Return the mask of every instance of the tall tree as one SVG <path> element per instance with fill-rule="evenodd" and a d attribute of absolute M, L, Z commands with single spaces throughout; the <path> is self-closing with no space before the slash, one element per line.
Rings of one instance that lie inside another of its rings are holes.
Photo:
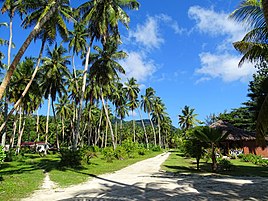
<path fill-rule="evenodd" d="M 38 34 L 42 29 L 44 25 L 60 7 L 63 4 L 69 4 L 69 1 L 65 0 L 56 0 L 52 1 L 52 0 L 48 2 L 47 1 L 46 8 L 38 20 L 35 26 L 26 39 L 18 51 L 10 65 L 0 86 L 0 99 L 2 99 L 3 94 L 7 86 L 10 81 L 10 79 L 13 74 L 15 69 L 21 58 L 30 44 L 31 42 Z"/>
<path fill-rule="evenodd" d="M 246 24 L 252 28 L 241 41 L 234 43 L 234 47 L 244 55 L 240 63 L 246 60 L 253 61 L 267 61 L 268 55 L 267 56 L 268 48 L 267 40 L 268 36 L 268 1 L 266 0 L 259 1 L 257 0 L 251 1 L 253 0 L 245 0 L 240 4 L 239 8 L 234 11 L 231 15 L 236 21 Z M 267 114 L 268 112 L 268 94 L 264 100 L 258 115 L 256 128 L 257 132 L 257 137 L 263 141 L 264 141 L 264 137 L 268 132 L 268 118 Z"/>
<path fill-rule="evenodd" d="M 156 135 L 154 126 L 150 115 L 153 109 L 152 110 L 153 104 L 153 102 L 155 98 L 155 90 L 151 87 L 150 87 L 146 89 L 145 95 L 141 95 L 141 108 L 143 108 L 143 111 L 148 114 L 148 118 L 150 121 L 151 126 L 153 131 L 154 137 L 154 143 L 156 147 L 157 144 L 156 139 Z"/>
<path fill-rule="evenodd" d="M 90 70 L 90 78 L 95 80 L 98 84 L 100 86 L 100 90 L 101 100 L 103 105 L 110 130 L 114 150 L 116 147 L 113 130 L 112 125 L 110 121 L 108 110 L 105 103 L 104 96 L 104 91 L 106 87 L 112 86 L 113 82 L 119 79 L 118 72 L 122 73 L 126 73 L 125 72 L 123 68 L 116 60 L 126 58 L 127 54 L 125 52 L 121 51 L 117 51 L 118 46 L 117 41 L 113 40 L 113 38 L 109 38 L 103 49 L 103 50 L 100 48 L 96 46 L 94 48 L 97 52 L 98 55 L 95 60 L 94 60 Z"/>
<path fill-rule="evenodd" d="M 115 35 L 118 41 L 120 37 L 118 26 L 118 21 L 124 24 L 123 25 L 127 27 L 130 20 L 129 16 L 126 13 L 123 9 L 124 8 L 134 9 L 138 9 L 139 5 L 136 0 L 124 0 L 120 1 L 116 0 L 109 1 L 95 0 L 90 0 L 79 6 L 78 10 L 82 17 L 82 22 L 86 24 L 89 33 L 90 39 L 87 48 L 85 63 L 83 75 L 83 81 L 80 102 L 79 106 L 78 119 L 78 125 L 81 118 L 83 102 L 85 92 L 86 82 L 86 74 L 88 70 L 89 61 L 91 49 L 94 39 L 101 40 L 104 47 L 110 35 Z M 73 147 L 76 151 L 77 147 L 77 139 L 74 143 Z M 76 135 L 75 139 L 79 136 L 79 129 L 76 130 Z"/>
<path fill-rule="evenodd" d="M 132 117 L 133 117 L 132 121 L 133 125 L 133 137 L 134 143 L 136 139 L 135 128 L 134 111 L 139 106 L 138 103 L 138 95 L 140 91 L 139 86 L 136 79 L 132 77 L 133 78 L 127 79 L 129 80 L 125 83 L 126 91 L 128 99 L 128 105 L 132 112 Z"/>
<path fill-rule="evenodd" d="M 186 105 L 182 111 L 182 115 L 179 115 L 179 124 L 182 130 L 186 131 L 191 128 L 195 126 L 199 121 L 196 118 L 197 114 L 194 113 L 194 110 L 196 109 L 191 109 L 190 107 Z"/>
<path fill-rule="evenodd" d="M 47 121 L 46 124 L 45 141 L 47 144 L 48 140 L 48 133 L 49 129 L 48 126 L 50 110 L 50 98 L 52 101 L 52 106 L 54 117 L 55 115 L 54 104 L 53 104 L 56 99 L 57 94 L 61 97 L 63 92 L 66 93 L 66 89 L 65 86 L 66 82 L 70 76 L 67 66 L 70 64 L 69 57 L 64 55 L 68 52 L 67 51 L 62 45 L 58 46 L 57 43 L 51 51 L 48 47 L 47 50 L 47 57 L 43 58 L 43 63 L 42 70 L 43 76 L 44 74 L 43 80 L 41 83 L 41 89 L 43 90 L 45 98 L 48 99 Z"/>

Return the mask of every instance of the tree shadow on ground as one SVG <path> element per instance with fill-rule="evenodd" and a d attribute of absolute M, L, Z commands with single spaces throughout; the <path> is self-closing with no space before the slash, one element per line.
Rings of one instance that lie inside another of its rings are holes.
<path fill-rule="evenodd" d="M 78 192 L 70 198 L 60 200 L 63 201 L 102 200 L 187 200 L 207 200 L 211 201 L 218 200 L 224 201 L 235 200 L 268 200 L 268 193 L 267 188 L 268 182 L 268 178 L 246 177 L 223 177 L 215 175 L 207 176 L 203 176 L 195 174 L 193 175 L 176 175 L 176 177 L 172 174 L 163 173 L 152 176 L 156 179 L 145 184 L 138 182 L 131 185 L 116 181 L 107 179 L 93 175 L 88 175 L 100 180 L 101 180 L 101 187 L 97 189 L 91 188 Z M 176 184 L 172 186 L 168 186 L 171 184 Z M 149 176 L 148 179 L 150 181 Z"/>

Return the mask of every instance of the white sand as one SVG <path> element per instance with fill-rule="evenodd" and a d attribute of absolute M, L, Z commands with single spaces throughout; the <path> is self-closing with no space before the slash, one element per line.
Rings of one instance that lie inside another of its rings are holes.
<path fill-rule="evenodd" d="M 160 166 L 168 157 L 170 153 L 166 153 L 134 164 L 123 169 L 110 174 L 101 175 L 92 179 L 85 183 L 62 189 L 57 187 L 54 183 L 49 180 L 49 176 L 47 173 L 45 178 L 44 183 L 41 189 L 33 193 L 29 198 L 23 199 L 23 201 L 52 201 L 56 200 L 77 201 L 102 200 L 188 200 L 233 200 L 268 200 L 268 179 L 256 177 L 249 178 L 245 177 L 221 177 L 214 175 L 201 176 L 199 175 L 178 175 L 168 174 L 160 170 Z"/>

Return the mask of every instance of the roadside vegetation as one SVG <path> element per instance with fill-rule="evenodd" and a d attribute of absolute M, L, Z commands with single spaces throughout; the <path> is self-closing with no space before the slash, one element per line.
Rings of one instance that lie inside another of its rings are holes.
<path fill-rule="evenodd" d="M 41 187 L 46 173 L 49 173 L 50 178 L 54 183 L 60 187 L 66 187 L 84 182 L 93 177 L 105 173 L 110 173 L 123 168 L 138 161 L 146 159 L 160 154 L 163 151 L 158 147 L 151 147 L 151 149 L 145 149 L 144 146 L 132 142 L 132 149 L 125 150 L 124 147 L 120 147 L 120 152 L 125 154 L 119 154 L 115 152 L 109 153 L 107 156 L 107 149 L 113 150 L 112 146 L 104 149 L 95 149 L 92 147 L 88 147 L 78 151 L 76 156 L 76 160 L 70 158 L 73 154 L 63 158 L 61 153 L 49 154 L 44 157 L 41 157 L 37 154 L 29 153 L 29 151 L 22 150 L 22 152 L 19 157 L 13 157 L 12 161 L 3 163 L 0 170 L 1 179 L 0 184 L 0 200 L 17 200 L 31 194 L 35 190 Z M 66 151 L 65 152 L 70 153 L 70 151 Z"/>
<path fill-rule="evenodd" d="M 245 156 L 241 156 L 241 158 L 232 159 L 228 159 L 229 163 L 228 164 L 219 162 L 222 160 L 218 159 L 218 164 L 227 165 L 228 168 L 221 168 L 215 173 L 211 173 L 211 160 L 201 159 L 200 162 L 200 168 L 201 169 L 197 170 L 196 165 L 196 158 L 186 157 L 181 151 L 177 150 L 172 150 L 170 156 L 162 165 L 162 169 L 168 172 L 173 173 L 178 176 L 181 174 L 216 174 L 220 176 L 253 176 L 268 177 L 268 166 L 257 165 L 250 162 L 245 162 L 242 158 Z M 225 160 L 227 159 L 222 159 Z"/>

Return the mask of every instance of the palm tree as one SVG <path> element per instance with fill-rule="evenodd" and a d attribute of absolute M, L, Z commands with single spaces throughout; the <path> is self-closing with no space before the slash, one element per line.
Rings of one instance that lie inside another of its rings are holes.
<path fill-rule="evenodd" d="M 198 132 L 193 132 L 194 136 L 199 140 L 202 142 L 210 143 L 212 151 L 212 157 L 211 155 L 212 161 L 212 171 L 214 171 L 215 172 L 217 168 L 217 163 L 216 158 L 215 149 L 218 143 L 226 138 L 229 134 L 228 132 L 224 133 L 219 129 L 217 128 L 212 128 L 207 126 L 203 126 L 196 130 Z"/>
<path fill-rule="evenodd" d="M 164 104 L 161 99 L 160 97 L 155 97 L 154 101 L 153 99 L 152 114 L 152 118 L 154 122 L 158 125 L 158 132 L 159 142 L 159 146 L 162 146 L 161 135 L 161 122 L 164 118 L 166 113 L 164 112 L 165 108 Z"/>
<path fill-rule="evenodd" d="M 245 36 L 241 41 L 234 43 L 234 47 L 243 54 L 243 56 L 240 62 L 240 66 L 245 60 L 254 61 L 258 61 L 267 60 L 268 56 L 267 51 L 268 53 L 268 46 L 267 42 L 268 34 L 268 0 L 257 1 L 245 0 L 240 4 L 239 8 L 234 11 L 231 15 L 231 17 L 238 21 L 248 25 L 253 28 Z M 260 141 L 264 142 L 264 136 L 267 135 L 268 127 L 268 115 L 267 117 L 268 109 L 268 94 L 264 101 L 258 114 L 256 130 L 257 130 L 257 136 Z"/>
<path fill-rule="evenodd" d="M 18 51 L 13 60 L 7 71 L 5 76 L 0 86 L 0 99 L 2 99 L 3 94 L 7 86 L 10 81 L 10 79 L 13 74 L 15 69 L 21 58 L 33 39 L 37 36 L 42 29 L 45 24 L 60 7 L 62 5 L 69 4 L 69 1 L 65 0 L 56 0 L 52 1 L 46 2 L 46 6 L 44 10 L 44 11 L 38 20 L 35 26 L 26 39 Z"/>
<path fill-rule="evenodd" d="M 118 41 L 119 37 L 120 38 L 118 26 L 118 21 L 122 22 L 126 27 L 127 27 L 130 20 L 127 14 L 122 8 L 138 9 L 139 5 L 136 0 L 124 0 L 120 1 L 114 0 L 110 1 L 94 0 L 90 0 L 79 6 L 78 10 L 82 17 L 82 23 L 86 24 L 89 33 L 90 39 L 86 54 L 84 70 L 83 75 L 83 80 L 82 89 L 79 107 L 78 118 L 78 124 L 81 117 L 82 112 L 82 108 L 85 90 L 86 84 L 86 74 L 88 70 L 89 61 L 91 49 L 92 44 L 95 39 L 102 41 L 104 47 L 110 35 L 115 35 Z M 78 142 L 74 142 L 74 148 L 75 150 Z M 76 137 L 79 135 L 79 129 L 77 129 Z"/>
<path fill-rule="evenodd" d="M 62 140 L 64 143 L 65 133 L 65 119 L 69 119 L 70 118 L 71 110 L 72 110 L 70 106 L 70 100 L 69 102 L 68 97 L 69 96 L 65 95 L 60 99 L 58 100 L 58 104 L 55 104 L 56 114 L 61 117 L 62 129 Z"/>
<path fill-rule="evenodd" d="M 137 98 L 140 90 L 139 87 L 139 86 L 136 82 L 138 81 L 133 77 L 127 80 L 129 81 L 125 83 L 126 90 L 128 101 L 128 105 L 132 112 L 132 117 L 133 117 L 132 121 L 133 125 L 133 137 L 135 143 L 135 124 L 134 115 L 134 111 L 139 105 L 138 106 L 138 102 Z"/>
<path fill-rule="evenodd" d="M 50 110 L 50 98 L 52 101 L 52 106 L 54 117 L 55 115 L 54 104 L 53 104 L 56 99 L 57 93 L 60 97 L 62 96 L 62 92 L 66 93 L 65 83 L 70 76 L 70 74 L 67 67 L 70 63 L 69 59 L 68 61 L 69 56 L 64 56 L 64 55 L 67 51 L 62 45 L 58 46 L 57 47 L 57 43 L 52 51 L 48 48 L 47 49 L 47 53 L 48 57 L 43 58 L 43 61 L 42 72 L 44 76 L 43 80 L 40 87 L 43 90 L 45 99 L 48 99 L 47 121 L 46 124 L 45 141 L 47 144 L 48 138 L 48 126 Z M 58 146 L 58 141 L 57 144 Z"/>
<path fill-rule="evenodd" d="M 97 56 L 95 60 L 94 60 L 90 70 L 90 79 L 92 80 L 94 79 L 96 83 L 100 86 L 100 93 L 101 99 L 104 109 L 110 130 L 114 149 L 116 148 L 112 125 L 110 121 L 108 110 L 106 106 L 104 98 L 104 94 L 105 88 L 112 85 L 114 81 L 119 79 L 118 73 L 116 72 L 125 73 L 125 72 L 123 68 L 116 60 L 122 59 L 126 57 L 127 55 L 125 52 L 121 51 L 117 51 L 117 41 L 113 40 L 113 38 L 109 38 L 103 49 L 103 50 L 100 48 L 96 46 L 94 48 L 97 52 Z M 110 90 L 108 87 L 108 91 Z"/>
<path fill-rule="evenodd" d="M 154 137 L 154 143 L 156 147 L 157 144 L 156 139 L 156 135 L 153 123 L 152 122 L 150 115 L 152 111 L 153 101 L 155 98 L 155 90 L 151 87 L 150 87 L 146 89 L 145 95 L 141 95 L 141 108 L 143 108 L 143 111 L 148 114 L 148 117 L 150 121 L 151 126 L 153 131 Z"/>
<path fill-rule="evenodd" d="M 61 37 L 65 40 L 67 40 L 68 32 L 66 25 L 64 22 L 64 19 L 71 19 L 71 10 L 69 6 L 63 3 L 61 8 L 57 9 L 59 10 L 53 14 L 53 18 L 47 21 L 44 25 L 45 28 L 41 30 L 38 34 L 36 34 L 35 38 L 40 38 L 42 42 L 41 47 L 34 71 L 33 70 L 32 76 L 25 88 L 21 96 L 14 105 L 14 106 L 9 113 L 6 120 L 2 125 L 0 129 L 1 132 L 2 128 L 3 127 L 4 127 L 9 117 L 17 108 L 20 104 L 22 100 L 27 93 L 39 69 L 40 62 L 42 57 L 42 55 L 46 41 L 49 41 L 51 44 L 54 40 L 55 41 L 57 30 L 59 30 Z M 31 9 L 35 9 L 35 11 L 30 14 L 23 20 L 22 24 L 24 28 L 26 28 L 38 22 L 39 19 L 42 15 L 45 9 L 47 9 L 47 2 L 45 1 L 37 1 L 39 2 L 31 3 L 26 3 L 26 5 L 22 5 L 24 9 L 28 9 L 29 5 Z"/>
<path fill-rule="evenodd" d="M 186 105 L 182 111 L 182 115 L 179 115 L 179 124 L 182 130 L 185 132 L 196 125 L 196 123 L 200 122 L 196 119 L 197 114 L 194 114 L 194 110 L 196 109 L 191 109 L 190 107 Z"/>

